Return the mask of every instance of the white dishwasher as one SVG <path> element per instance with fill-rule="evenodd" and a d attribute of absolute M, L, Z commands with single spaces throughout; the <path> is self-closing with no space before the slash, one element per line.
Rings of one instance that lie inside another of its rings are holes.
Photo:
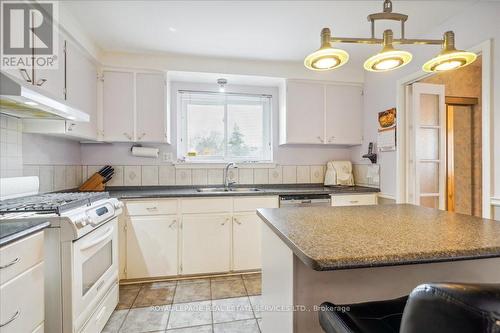
<path fill-rule="evenodd" d="M 279 197 L 280 207 L 303 207 L 324 206 L 331 206 L 331 199 L 330 194 L 293 194 L 291 195 L 280 195 Z"/>

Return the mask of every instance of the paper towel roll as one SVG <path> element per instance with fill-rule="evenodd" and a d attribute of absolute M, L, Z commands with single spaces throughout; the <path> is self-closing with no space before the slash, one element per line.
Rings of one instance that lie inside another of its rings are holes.
<path fill-rule="evenodd" d="M 141 157 L 158 158 L 159 156 L 159 149 L 157 148 L 152 148 L 135 146 L 133 147 L 132 148 L 132 155 L 134 156 Z"/>

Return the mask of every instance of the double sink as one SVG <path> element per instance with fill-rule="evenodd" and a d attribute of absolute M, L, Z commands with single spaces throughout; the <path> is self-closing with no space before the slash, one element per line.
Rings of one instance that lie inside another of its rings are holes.
<path fill-rule="evenodd" d="M 263 190 L 256 188 L 245 188 L 241 187 L 229 188 L 219 187 L 221 188 L 199 188 L 198 187 L 197 192 L 206 193 L 217 193 L 238 192 L 259 192 Z"/>

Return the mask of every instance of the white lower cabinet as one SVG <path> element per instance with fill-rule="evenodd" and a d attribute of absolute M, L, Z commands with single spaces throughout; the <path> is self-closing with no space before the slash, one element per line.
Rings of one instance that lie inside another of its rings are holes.
<path fill-rule="evenodd" d="M 204 215 L 184 215 L 182 218 L 182 255 L 181 274 L 187 275 L 194 274 L 222 272 L 226 272 L 230 270 L 231 249 L 231 214 L 220 214 Z"/>
<path fill-rule="evenodd" d="M 4 333 L 33 332 L 43 332 L 44 316 L 44 263 L 43 258 L 44 254 L 43 249 L 44 233 L 42 231 L 1 248 L 0 249 L 0 332 Z"/>
<path fill-rule="evenodd" d="M 372 205 L 376 205 L 377 201 L 378 193 L 362 193 L 360 194 L 338 195 L 332 195 L 331 198 L 332 206 L 353 206 Z"/>
<path fill-rule="evenodd" d="M 235 214 L 233 218 L 233 270 L 242 270 L 261 269 L 261 220 L 253 211 L 248 213 Z"/>
<path fill-rule="evenodd" d="M 127 219 L 126 238 L 126 275 L 127 279 L 178 275 L 178 220 L 177 216 L 168 216 L 156 215 L 154 216 L 131 216 Z"/>
<path fill-rule="evenodd" d="M 137 279 L 169 276 L 220 273 L 261 269 L 261 228 L 262 222 L 255 212 L 259 208 L 276 208 L 279 204 L 278 196 L 256 196 L 252 197 L 223 197 L 126 200 L 127 215 L 120 219 L 121 226 L 119 235 L 120 239 L 120 279 Z"/>

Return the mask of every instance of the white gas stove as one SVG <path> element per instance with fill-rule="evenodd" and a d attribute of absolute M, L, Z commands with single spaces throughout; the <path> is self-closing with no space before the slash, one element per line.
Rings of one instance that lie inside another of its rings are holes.
<path fill-rule="evenodd" d="M 32 195 L 38 191 L 38 177 L 1 178 L 2 197 L 7 195 L 10 199 L 0 201 L 0 220 L 13 219 L 41 219 L 51 222 L 50 227 L 45 230 L 45 324 L 44 331 L 54 333 L 100 331 L 108 319 L 118 302 L 118 235 L 117 218 L 122 212 L 123 203 L 104 192 L 66 192 Z M 26 185 L 24 191 L 19 191 L 19 183 Z M 12 188 L 12 195 L 7 191 Z M 23 192 L 30 194 L 23 197 Z"/>

